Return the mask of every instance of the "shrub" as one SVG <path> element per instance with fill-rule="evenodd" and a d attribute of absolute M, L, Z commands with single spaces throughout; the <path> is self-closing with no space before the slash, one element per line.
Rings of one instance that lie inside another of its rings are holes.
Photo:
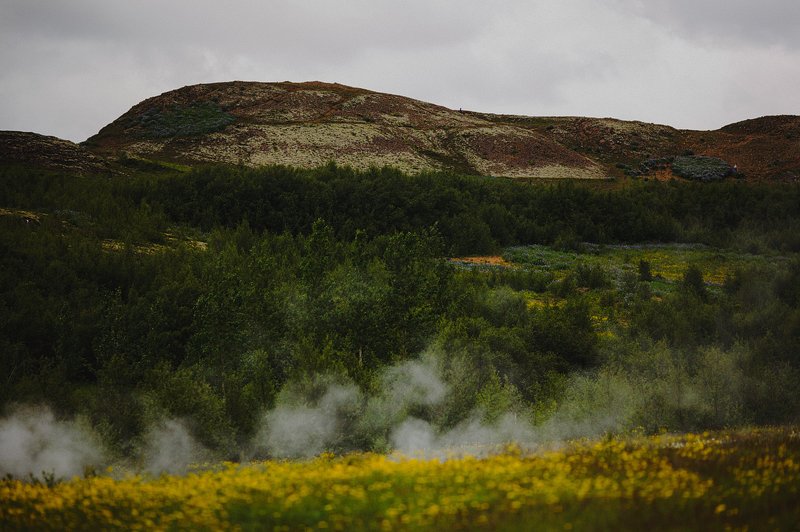
<path fill-rule="evenodd" d="M 139 119 L 140 126 L 144 129 L 146 136 L 157 137 L 191 136 L 218 131 L 234 121 L 234 117 L 222 110 L 217 103 L 209 102 L 202 102 L 184 106 L 176 105 L 163 109 L 151 108 L 144 112 Z"/>
<path fill-rule="evenodd" d="M 718 158 L 703 156 L 677 156 L 672 163 L 672 170 L 676 174 L 687 179 L 705 181 L 711 181 L 720 180 L 730 175 L 734 169 L 726 162 Z"/>
<path fill-rule="evenodd" d="M 579 287 L 594 289 L 605 288 L 611 285 L 610 279 L 603 267 L 599 265 L 583 264 L 579 264 L 575 271 L 576 282 Z"/>
<path fill-rule="evenodd" d="M 696 265 L 690 265 L 684 273 L 683 280 L 683 286 L 686 291 L 695 295 L 704 300 L 707 294 L 702 272 Z"/>
<path fill-rule="evenodd" d="M 638 265 L 639 276 L 639 280 L 643 282 L 648 282 L 652 281 L 652 275 L 651 268 L 649 262 L 641 258 Z"/>

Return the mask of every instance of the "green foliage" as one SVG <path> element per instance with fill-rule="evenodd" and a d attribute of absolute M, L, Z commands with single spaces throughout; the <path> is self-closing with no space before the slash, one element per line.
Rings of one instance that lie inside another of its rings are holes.
<path fill-rule="evenodd" d="M 608 275 L 602 266 L 594 264 L 579 264 L 575 271 L 575 279 L 578 286 L 586 288 L 597 289 L 604 288 L 610 286 L 611 282 Z"/>
<path fill-rule="evenodd" d="M 640 259 L 638 266 L 638 277 L 640 281 L 645 282 L 649 282 L 653 280 L 650 263 L 644 259 Z"/>
<path fill-rule="evenodd" d="M 696 265 L 690 265 L 685 272 L 683 276 L 683 287 L 687 292 L 704 300 L 707 298 L 707 293 L 702 272 Z"/>
<path fill-rule="evenodd" d="M 568 300 L 564 307 L 547 307 L 535 313 L 532 318 L 531 332 L 534 351 L 554 354 L 567 367 L 590 367 L 598 363 L 597 338 L 591 321 L 589 305 L 582 299 L 573 298 Z"/>
<path fill-rule="evenodd" d="M 519 412 L 524 401 L 516 387 L 509 382 L 501 380 L 497 372 L 493 370 L 488 381 L 479 391 L 476 402 L 477 406 L 482 413 L 484 422 L 491 424 L 497 422 L 502 416 L 506 414 Z"/>
<path fill-rule="evenodd" d="M 138 122 L 147 136 L 156 138 L 199 135 L 220 130 L 235 121 L 234 117 L 226 112 L 217 104 L 213 102 L 200 102 L 187 105 L 174 104 L 172 107 L 162 108 L 151 107 L 139 115 Z"/>
<path fill-rule="evenodd" d="M 612 192 L 569 185 L 527 186 L 507 181 L 444 174 L 408 176 L 387 168 L 362 172 L 331 166 L 315 170 L 207 168 L 185 172 L 139 168 L 140 175 L 109 180 L 0 168 L 0 406 L 16 402 L 48 402 L 64 413 L 84 413 L 121 454 L 129 451 L 151 422 L 162 417 L 182 417 L 205 446 L 219 450 L 251 440 L 262 416 L 289 382 L 312 382 L 322 373 L 374 392 L 385 367 L 414 358 L 430 347 L 441 354 L 444 376 L 457 385 L 440 410 L 418 412 L 447 428 L 479 408 L 490 422 L 509 410 L 544 420 L 566 402 L 576 373 L 607 388 L 584 391 L 586 397 L 602 397 L 613 386 L 650 402 L 637 402 L 638 422 L 655 431 L 661 419 L 677 427 L 699 428 L 749 422 L 780 423 L 796 419 L 800 407 L 792 387 L 800 372 L 800 262 L 780 256 L 756 256 L 698 246 L 595 245 L 587 242 L 636 242 L 693 236 L 707 243 L 733 243 L 742 233 L 769 249 L 791 253 L 800 214 L 800 188 L 781 185 L 771 188 L 733 183 L 634 186 Z M 507 244 L 503 256 L 515 266 L 481 267 L 444 259 L 449 256 L 497 251 Z M 682 389 L 702 390 L 702 400 L 689 405 L 664 402 Z M 378 429 L 352 445 L 380 447 L 387 435 Z M 24 221 L 33 211 L 38 223 Z"/>
<path fill-rule="evenodd" d="M 206 368 L 188 366 L 175 370 L 166 365 L 160 364 L 149 372 L 145 385 L 146 390 L 143 401 L 146 407 L 146 416 L 151 423 L 167 417 L 185 418 L 191 420 L 194 436 L 204 445 L 213 449 L 232 449 L 231 437 L 235 434 L 229 418 L 225 411 L 225 400 L 217 390 L 201 377 Z"/>
<path fill-rule="evenodd" d="M 401 231 L 418 231 L 436 224 L 451 255 L 479 254 L 497 250 L 501 245 L 538 243 L 553 244 L 559 249 L 581 251 L 583 241 L 599 243 L 687 240 L 715 245 L 730 245 L 740 233 L 776 232 L 764 245 L 777 249 L 800 244 L 790 227 L 800 216 L 800 187 L 793 185 L 763 186 L 732 182 L 709 184 L 685 183 L 643 183 L 613 192 L 566 184 L 522 186 L 514 181 L 447 174 L 406 175 L 388 168 L 358 172 L 342 167 L 326 167 L 310 172 L 281 167 L 246 169 L 217 167 L 197 169 L 171 178 L 137 183 L 137 194 L 163 209 L 173 220 L 207 229 L 220 226 L 234 227 L 246 219 L 255 231 L 309 233 L 316 219 L 325 219 L 338 238 L 353 238 L 358 229 L 370 237 Z"/>
<path fill-rule="evenodd" d="M 692 156 L 676 156 L 672 162 L 672 169 L 674 173 L 687 179 L 705 181 L 711 181 L 720 180 L 730 175 L 733 171 L 732 167 L 726 162 L 718 158 L 703 156 Z"/>

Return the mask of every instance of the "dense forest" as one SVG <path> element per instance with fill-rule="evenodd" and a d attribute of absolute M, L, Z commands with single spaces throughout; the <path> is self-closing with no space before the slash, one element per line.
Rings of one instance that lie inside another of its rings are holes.
<path fill-rule="evenodd" d="M 123 160 L 126 176 L 86 177 L 17 168 L 0 169 L 0 403 L 8 410 L 20 404 L 47 404 L 60 416 L 82 416 L 119 455 L 134 453 L 148 426 L 162 418 L 182 418 L 204 447 L 230 458 L 259 432 L 265 413 L 299 393 L 313 404 L 331 383 L 356 387 L 365 398 L 378 395 L 387 369 L 423 356 L 433 360 L 450 389 L 436 405 L 410 405 L 414 415 L 445 431 L 477 411 L 489 424 L 509 410 L 541 426 L 569 404 L 573 415 L 588 404 L 624 402 L 629 416 L 610 429 L 683 430 L 798 421 L 800 402 L 795 389 L 800 366 L 800 185 L 637 181 L 624 184 L 535 183 L 448 174 L 406 175 L 389 168 L 359 172 L 331 164 L 317 169 L 212 167 L 186 170 L 138 160 Z M 634 259 L 635 272 L 584 260 L 618 246 L 677 242 L 764 260 L 733 260 L 718 283 L 687 262 L 677 281 L 653 277 L 648 261 Z M 490 254 L 508 256 L 530 244 L 577 257 L 577 265 L 562 275 L 523 261 L 507 267 L 476 267 L 450 258 Z M 389 426 L 357 421 L 369 402 L 355 406 L 350 430 L 327 446 L 332 450 L 387 448 Z"/>

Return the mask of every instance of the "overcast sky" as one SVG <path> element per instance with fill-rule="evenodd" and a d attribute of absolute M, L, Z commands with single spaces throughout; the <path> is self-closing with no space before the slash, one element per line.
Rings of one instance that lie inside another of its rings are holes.
<path fill-rule="evenodd" d="M 288 81 L 324 80 L 412 97 L 454 108 L 513 114 L 608 116 L 669 124 L 680 128 L 715 129 L 730 122 L 770 114 L 800 114 L 800 0 L 513 0 L 498 2 L 463 0 L 50 0 L 0 0 L 0 129 L 33 131 L 81 142 L 141 100 L 184 85 L 227 80 Z"/>

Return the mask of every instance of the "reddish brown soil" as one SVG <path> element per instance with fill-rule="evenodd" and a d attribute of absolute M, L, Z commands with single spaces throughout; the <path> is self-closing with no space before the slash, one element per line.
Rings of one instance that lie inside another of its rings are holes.
<path fill-rule="evenodd" d="M 453 258 L 452 260 L 457 262 L 480 265 L 485 265 L 505 267 L 511 267 L 514 265 L 500 256 L 471 256 L 469 257 L 463 257 Z"/>

